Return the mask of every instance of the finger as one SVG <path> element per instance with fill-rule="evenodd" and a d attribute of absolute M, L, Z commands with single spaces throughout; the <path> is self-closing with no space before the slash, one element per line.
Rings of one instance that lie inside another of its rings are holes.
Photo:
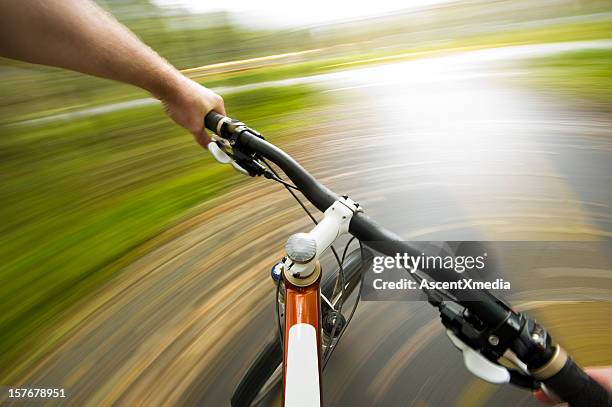
<path fill-rule="evenodd" d="M 563 403 L 559 404 L 559 403 L 552 400 L 550 398 L 544 391 L 540 390 L 536 390 L 532 393 L 536 399 L 543 404 L 552 406 L 557 407 L 568 407 L 568 403 Z"/>
<path fill-rule="evenodd" d="M 218 100 L 216 106 L 214 110 L 221 114 L 225 116 L 227 115 L 225 110 L 224 101 L 222 97 L 217 95 L 218 96 Z"/>
<path fill-rule="evenodd" d="M 211 138 L 210 138 L 207 133 L 204 129 L 197 133 L 193 133 L 196 140 L 203 148 L 207 149 L 208 144 L 211 142 Z"/>
<path fill-rule="evenodd" d="M 219 113 L 223 115 L 223 116 L 227 116 L 224 105 L 223 104 L 219 104 L 214 110 Z"/>
<path fill-rule="evenodd" d="M 544 404 L 549 405 L 553 405 L 555 404 L 543 391 L 539 390 L 535 390 L 533 393 L 534 397 L 539 401 Z"/>

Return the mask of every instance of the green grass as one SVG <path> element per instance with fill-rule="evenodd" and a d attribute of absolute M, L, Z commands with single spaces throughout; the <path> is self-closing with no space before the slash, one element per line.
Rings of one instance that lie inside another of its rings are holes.
<path fill-rule="evenodd" d="M 536 86 L 551 91 L 565 94 L 571 97 L 591 100 L 595 102 L 609 104 L 612 100 L 612 49 L 597 49 L 568 52 L 532 60 L 527 63 L 530 70 L 530 77 Z"/>
<path fill-rule="evenodd" d="M 158 105 L 120 111 L 84 119 L 41 125 L 2 126 L 0 144 L 0 214 L 2 219 L 0 233 L 0 383 L 5 381 L 16 364 L 35 349 L 46 345 L 48 328 L 57 323 L 64 311 L 112 277 L 117 269 L 114 265 L 141 245 L 184 217 L 190 209 L 247 178 L 239 176 L 228 166 L 217 165 L 184 131 L 164 117 Z M 228 111 L 271 135 L 301 123 L 287 119 L 320 104 L 320 97 L 308 87 L 264 88 L 231 96 L 225 101 Z"/>

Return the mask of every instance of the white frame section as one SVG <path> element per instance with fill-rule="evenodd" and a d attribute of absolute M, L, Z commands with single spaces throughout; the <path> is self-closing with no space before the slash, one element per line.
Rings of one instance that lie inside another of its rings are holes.
<path fill-rule="evenodd" d="M 289 331 L 285 389 L 285 397 L 284 399 L 286 407 L 305 407 L 320 406 L 320 385 L 318 352 L 317 337 L 315 329 L 312 325 L 304 323 L 299 323 L 291 327 Z"/>

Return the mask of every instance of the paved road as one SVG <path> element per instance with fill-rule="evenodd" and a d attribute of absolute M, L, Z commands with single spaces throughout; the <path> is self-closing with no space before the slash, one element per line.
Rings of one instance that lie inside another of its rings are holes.
<path fill-rule="evenodd" d="M 584 239 L 610 237 L 612 230 L 611 192 L 612 157 L 611 118 L 567 105 L 519 86 L 515 79 L 524 73 L 516 61 L 526 53 L 509 48 L 360 69 L 319 78 L 320 85 L 338 101 L 321 121 L 303 130 L 303 137 L 285 147 L 336 192 L 348 192 L 364 205 L 369 214 L 409 239 Z M 283 190 L 256 179 L 208 205 L 201 214 L 170 233 L 166 243 L 125 269 L 121 275 L 74 315 L 78 322 L 59 347 L 40 363 L 22 382 L 66 387 L 72 405 L 227 405 L 233 387 L 274 329 L 273 286 L 267 278 L 269 268 L 281 255 L 283 242 L 290 233 L 308 228 L 307 220 Z M 486 386 L 466 373 L 459 356 L 442 333 L 433 310 L 422 304 L 403 302 L 364 302 L 323 376 L 326 405 L 460 405 L 536 406 L 528 393 L 506 387 Z M 582 304 L 565 304 L 563 326 L 549 314 L 554 330 L 578 332 L 561 338 L 571 343 L 590 343 L 603 362 L 612 360 L 607 344 L 612 336 L 609 320 L 610 305 L 594 304 L 598 312 L 586 314 Z"/>

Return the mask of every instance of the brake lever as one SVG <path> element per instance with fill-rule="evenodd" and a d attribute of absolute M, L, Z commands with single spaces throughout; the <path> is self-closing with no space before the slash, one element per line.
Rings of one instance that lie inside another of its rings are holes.
<path fill-rule="evenodd" d="M 445 332 L 455 347 L 456 347 L 462 352 L 464 364 L 471 373 L 484 380 L 494 384 L 502 384 L 510 382 L 510 372 L 504 367 L 489 360 L 480 353 L 472 348 L 464 342 L 449 329 Z"/>
<path fill-rule="evenodd" d="M 476 376 L 491 383 L 498 384 L 510 383 L 521 388 L 533 390 L 543 387 L 539 381 L 532 377 L 527 366 L 509 347 L 502 353 L 501 349 L 493 348 L 505 341 L 504 337 L 500 337 L 504 330 L 489 330 L 480 321 L 476 319 L 464 308 L 454 302 L 434 301 L 432 303 L 437 305 L 441 313 L 442 323 L 447 329 L 446 333 L 451 341 L 462 353 L 464 363 L 469 371 Z M 506 367 L 498 362 L 498 358 L 503 358 L 514 364 L 518 369 Z"/>
<path fill-rule="evenodd" d="M 225 151 L 220 148 L 216 141 L 211 141 L 207 146 L 208 150 L 216 161 L 221 164 L 229 164 L 237 171 L 248 176 L 250 176 L 249 172 L 245 169 L 236 163 Z"/>

